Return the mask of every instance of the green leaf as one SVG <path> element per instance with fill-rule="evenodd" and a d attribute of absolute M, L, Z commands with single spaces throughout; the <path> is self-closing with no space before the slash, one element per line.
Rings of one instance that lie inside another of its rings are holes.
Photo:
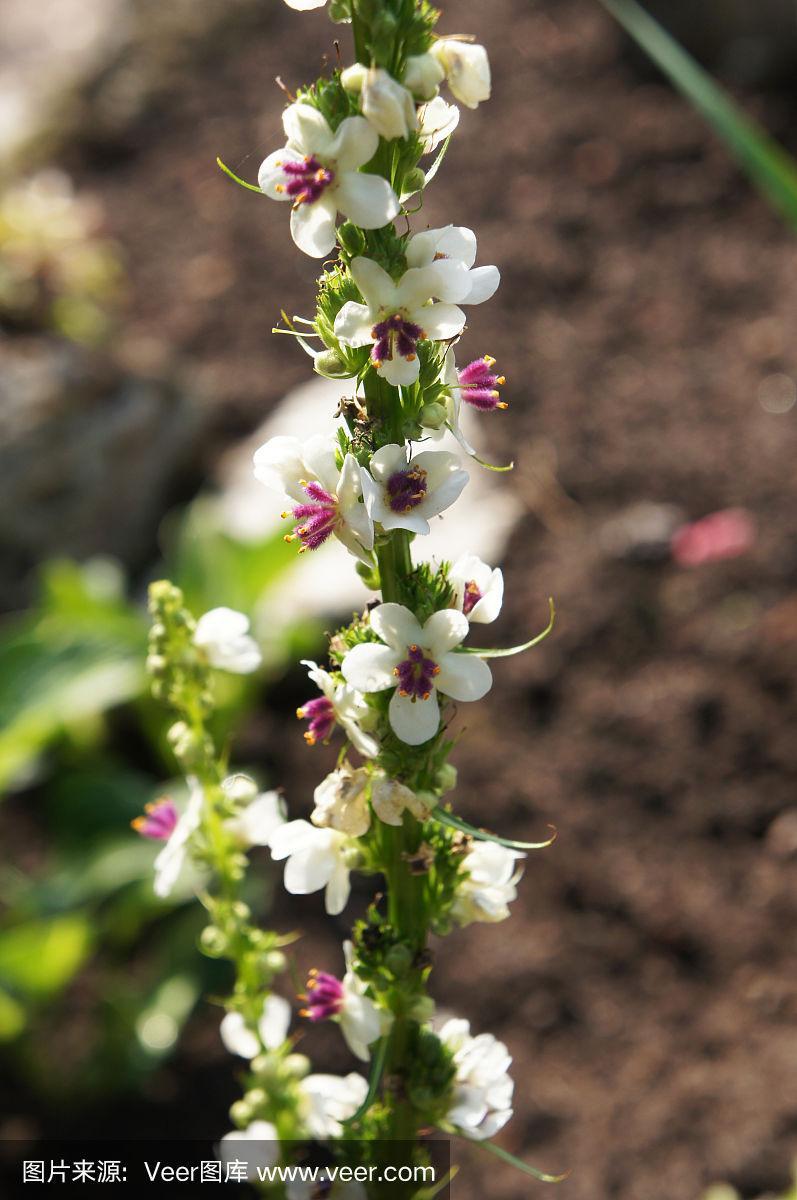
<path fill-rule="evenodd" d="M 634 0 L 599 0 L 657 65 L 678 91 L 685 96 L 725 143 L 730 152 L 756 185 L 791 224 L 797 228 L 797 163 L 761 126 L 744 112 L 721 86 L 673 39 L 669 33 Z"/>
<path fill-rule="evenodd" d="M 511 849 L 522 850 L 533 850 L 547 848 L 556 840 L 557 832 L 553 825 L 547 826 L 554 831 L 550 838 L 541 842 L 526 842 L 504 838 L 485 830 L 474 827 L 460 817 L 441 806 L 437 806 L 429 816 L 440 823 L 467 834 L 477 840 L 492 842 Z"/>
<path fill-rule="evenodd" d="M 559 1183 L 568 1178 L 570 1171 L 557 1175 L 552 1175 L 541 1171 L 513 1155 L 501 1147 L 491 1142 L 470 1137 L 458 1129 L 450 1130 L 457 1136 L 508 1163 L 529 1176 L 539 1181 L 549 1183 Z"/>
<path fill-rule="evenodd" d="M 75 914 L 31 921 L 0 931 L 0 979 L 11 987 L 37 997 L 46 997 L 61 990 L 81 967 L 90 952 L 92 939 L 88 921 L 83 915 Z"/>
<path fill-rule="evenodd" d="M 363 1102 L 354 1114 L 343 1123 L 347 1125 L 352 1125 L 359 1121 L 368 1111 L 375 1100 L 385 1065 L 388 1045 L 388 1037 L 382 1037 L 376 1044 L 373 1050 L 368 1090 Z"/>
<path fill-rule="evenodd" d="M 509 648 L 487 648 L 461 647 L 455 652 L 472 654 L 484 658 L 494 658 L 509 657 L 530 649 L 541 642 L 549 635 L 553 628 L 555 620 L 555 609 L 553 599 L 549 597 L 549 606 L 550 618 L 547 627 L 541 632 L 525 643 Z"/>
<path fill-rule="evenodd" d="M 246 189 L 257 193 L 263 195 L 265 194 L 259 186 L 253 185 L 245 181 L 238 176 L 228 167 L 224 163 L 218 156 L 216 161 L 221 170 L 229 177 L 240 186 Z"/>

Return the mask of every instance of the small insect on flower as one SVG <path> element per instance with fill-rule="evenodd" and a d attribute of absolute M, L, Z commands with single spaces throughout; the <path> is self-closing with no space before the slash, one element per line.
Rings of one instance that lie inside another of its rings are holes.
<path fill-rule="evenodd" d="M 382 603 L 370 613 L 370 624 L 384 644 L 362 643 L 348 651 L 342 665 L 343 676 L 354 686 L 365 693 L 395 689 L 388 710 L 390 724 L 396 735 L 408 745 L 420 745 L 436 735 L 440 722 L 438 694 L 460 701 L 474 701 L 483 697 L 491 687 L 492 678 L 489 666 L 478 656 L 453 652 L 469 633 L 469 623 L 463 613 L 450 609 L 435 612 L 422 627 L 408 608 L 394 603 Z"/>
<path fill-rule="evenodd" d="M 336 216 L 339 211 L 362 229 L 380 229 L 398 214 L 400 207 L 398 199 L 386 178 L 359 170 L 372 159 L 379 145 L 379 134 L 363 116 L 346 117 L 334 132 L 320 112 L 309 104 L 297 102 L 284 109 L 283 124 L 287 140 L 285 148 L 269 155 L 260 166 L 258 180 L 261 190 L 272 199 L 291 202 L 291 236 L 300 250 L 313 257 L 326 257 L 336 244 Z"/>

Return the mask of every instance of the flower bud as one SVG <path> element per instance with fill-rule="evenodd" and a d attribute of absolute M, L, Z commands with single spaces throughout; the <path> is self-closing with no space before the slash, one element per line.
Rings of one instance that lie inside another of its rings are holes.
<path fill-rule="evenodd" d="M 347 254 L 353 257 L 360 255 L 365 249 L 365 237 L 361 229 L 350 221 L 346 221 L 337 228 L 337 237 L 340 244 Z"/>
<path fill-rule="evenodd" d="M 246 1092 L 243 1098 L 244 1102 L 249 1105 L 252 1110 L 258 1109 L 265 1105 L 268 1098 L 264 1089 L 260 1087 L 256 1087 Z"/>
<path fill-rule="evenodd" d="M 416 167 L 406 173 L 403 180 L 403 185 L 402 190 L 405 197 L 416 193 L 422 190 L 426 185 L 426 174 L 421 168 Z"/>
<path fill-rule="evenodd" d="M 209 957 L 215 958 L 224 956 L 228 947 L 228 940 L 224 933 L 214 925 L 209 925 L 204 928 L 200 936 L 200 946 L 203 953 Z"/>
<path fill-rule="evenodd" d="M 449 87 L 456 99 L 470 108 L 476 108 L 480 102 L 489 99 L 491 92 L 491 76 L 489 62 L 485 48 L 481 45 L 450 39 L 440 39 L 433 44 L 430 52 L 436 59 L 445 72 Z"/>
<path fill-rule="evenodd" d="M 355 373 L 340 356 L 334 350 L 325 350 L 314 356 L 314 369 L 319 375 L 329 379 L 346 378 L 350 377 Z"/>
<path fill-rule="evenodd" d="M 282 973 L 287 967 L 287 959 L 283 952 L 278 950 L 272 950 L 265 956 L 265 968 L 269 973 L 274 975 Z"/>
<path fill-rule="evenodd" d="M 294 1053 L 289 1055 L 283 1060 L 282 1065 L 284 1071 L 291 1076 L 297 1079 L 301 1079 L 308 1074 L 311 1068 L 311 1064 L 309 1060 L 305 1055 Z"/>
<path fill-rule="evenodd" d="M 450 763 L 445 763 L 438 772 L 436 781 L 438 787 L 443 794 L 451 790 L 456 786 L 458 777 L 457 767 Z"/>
<path fill-rule="evenodd" d="M 421 424 L 424 428 L 439 429 L 444 425 L 447 417 L 447 412 L 444 405 L 434 402 L 424 406 L 421 411 L 419 419 Z"/>
<path fill-rule="evenodd" d="M 244 1099 L 234 1102 L 230 1109 L 230 1117 L 234 1125 L 244 1128 L 251 1122 L 252 1115 L 251 1108 Z"/>
<path fill-rule="evenodd" d="M 445 77 L 445 70 L 436 57 L 430 53 L 420 55 L 410 56 L 407 60 L 403 83 L 415 97 L 421 100 L 429 100 L 437 94 L 439 85 Z"/>
<path fill-rule="evenodd" d="M 402 85 L 398 83 L 382 68 L 371 68 L 362 86 L 361 105 L 363 114 L 376 131 L 386 140 L 405 138 L 417 127 L 417 118 L 413 97 Z"/>
<path fill-rule="evenodd" d="M 341 84 L 346 90 L 357 94 L 361 91 L 369 72 L 369 68 L 361 63 L 356 63 L 351 66 L 343 70 L 340 77 Z"/>

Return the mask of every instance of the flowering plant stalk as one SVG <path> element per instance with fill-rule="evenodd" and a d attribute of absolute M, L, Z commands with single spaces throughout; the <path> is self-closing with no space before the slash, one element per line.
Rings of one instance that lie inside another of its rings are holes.
<path fill-rule="evenodd" d="M 285 322 L 321 376 L 351 380 L 351 396 L 340 404 L 338 436 L 276 437 L 256 451 L 253 471 L 263 484 L 287 498 L 288 539 L 303 554 L 337 538 L 377 601 L 329 639 L 328 666 L 305 662 L 315 694 L 298 709 L 308 746 L 340 738 L 338 765 L 316 788 L 311 818 L 284 815 L 279 798 L 240 776 L 229 778 L 209 732 L 211 668 L 246 672 L 257 667 L 259 654 L 243 616 L 221 608 L 194 621 L 168 583 L 152 587 L 154 689 L 178 714 L 169 738 L 188 782 L 189 805 L 179 818 L 173 802 L 162 802 L 139 821 L 141 834 L 168 839 L 157 864 L 157 887 L 163 892 L 186 856 L 213 872 L 217 884 L 201 896 L 211 917 L 202 947 L 232 960 L 237 978 L 221 1030 L 226 1046 L 252 1063 L 246 1094 L 232 1109 L 236 1137 L 274 1143 L 279 1157 L 291 1139 L 313 1137 L 374 1146 L 397 1140 L 417 1147 L 422 1131 L 441 1130 L 482 1144 L 511 1159 L 490 1140 L 513 1115 L 508 1049 L 488 1033 L 472 1034 L 467 1020 L 437 1021 L 428 986 L 433 960 L 428 940 L 474 921 L 499 922 L 508 917 L 527 851 L 550 843 L 517 843 L 467 825 L 449 802 L 456 780 L 449 723 L 455 705 L 480 700 L 493 684 L 488 660 L 528 649 L 548 633 L 553 623 L 523 646 L 499 650 L 466 646 L 472 626 L 492 622 L 502 607 L 503 575 L 473 555 L 435 565 L 413 559 L 413 544 L 462 493 L 477 455 L 459 428 L 463 404 L 485 414 L 507 408 L 493 358 L 483 354 L 458 369 L 454 349 L 465 329 L 465 306 L 489 300 L 500 282 L 496 266 L 476 266 L 476 238 L 469 229 L 452 225 L 410 233 L 409 214 L 418 212 L 459 120 L 459 108 L 439 95 L 441 86 L 471 109 L 491 94 L 486 50 L 466 38 L 436 36 L 437 14 L 425 0 L 329 0 L 332 21 L 351 23 L 356 62 L 301 89 L 282 113 L 286 144 L 264 159 L 255 191 L 290 205 L 290 233 L 300 251 L 324 261 L 314 317 Z M 381 890 L 343 947 L 339 971 L 312 971 L 299 1018 L 335 1021 L 367 1075 L 355 1071 L 343 1078 L 310 1074 L 308 1061 L 293 1050 L 288 1006 L 269 989 L 284 963 L 282 938 L 254 928 L 240 894 L 248 845 L 267 844 L 293 895 L 324 890 L 327 913 L 337 916 L 347 906 L 352 871 L 373 876 Z M 434 447 L 446 430 L 458 440 L 461 454 Z M 285 0 L 293 9 L 319 8 L 325 0 Z M 539 1179 L 553 1178 L 516 1163 Z"/>

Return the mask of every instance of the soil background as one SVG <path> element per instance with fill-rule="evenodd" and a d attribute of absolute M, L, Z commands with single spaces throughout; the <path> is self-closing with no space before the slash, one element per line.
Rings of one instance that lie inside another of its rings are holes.
<path fill-rule="evenodd" d="M 511 922 L 460 931 L 439 947 L 432 985 L 439 1003 L 506 1041 L 515 1059 L 516 1114 L 501 1143 L 545 1170 L 571 1169 L 561 1200 L 688 1200 L 714 1179 L 728 1179 L 748 1198 L 784 1185 L 797 1147 L 797 974 L 794 966 L 797 739 L 793 733 L 797 647 L 797 408 L 776 412 L 796 389 L 797 249 L 793 236 L 750 188 L 688 106 L 634 57 L 598 5 L 582 0 L 450 0 L 441 29 L 471 32 L 490 49 L 494 101 L 468 113 L 414 226 L 459 222 L 478 231 L 479 261 L 499 264 L 504 281 L 493 303 L 470 310 L 463 357 L 492 353 L 507 376 L 508 413 L 484 418 L 484 442 L 493 460 L 518 462 L 507 482 L 525 503 L 504 562 L 507 602 L 489 637 L 501 645 L 523 640 L 544 623 L 549 593 L 560 613 L 554 636 L 533 653 L 496 664 L 496 687 L 486 701 L 462 714 L 457 804 L 467 819 L 522 839 L 559 829 L 554 846 L 530 856 Z M 250 180 L 266 152 L 280 144 L 278 73 L 289 89 L 310 78 L 325 53 L 335 60 L 327 21 L 274 4 L 185 60 L 114 144 L 85 128 L 60 155 L 79 183 L 101 195 L 131 268 L 131 305 L 118 354 L 137 364 L 181 356 L 218 402 L 196 468 L 197 479 L 233 438 L 248 431 L 308 369 L 289 339 L 268 335 L 279 311 L 308 312 L 317 267 L 290 244 L 285 211 L 235 187 L 214 169 L 216 154 Z M 192 1024 L 166 1087 L 143 1108 L 102 1114 L 141 1130 L 223 1127 L 235 1087 L 209 1010 Z M 242 738 L 242 758 L 259 758 L 301 808 L 327 764 L 326 751 L 307 752 L 291 714 L 304 690 L 298 673 L 272 692 Z M 674 505 L 687 520 L 730 505 L 746 507 L 756 519 L 758 540 L 744 558 L 689 571 L 672 564 L 655 531 L 672 518 L 667 508 Z M 454 1195 L 507 1200 L 544 1189 L 478 1152 L 466 1154 Z M 337 968 L 337 941 L 314 898 L 279 905 L 275 920 L 306 929 L 297 963 Z M 793 95 L 742 96 L 778 135 L 793 142 Z M 349 1069 L 338 1041 L 315 1029 L 303 1042 L 334 1070 Z M 50 1132 L 75 1132 L 76 1118 L 61 1116 Z"/>

